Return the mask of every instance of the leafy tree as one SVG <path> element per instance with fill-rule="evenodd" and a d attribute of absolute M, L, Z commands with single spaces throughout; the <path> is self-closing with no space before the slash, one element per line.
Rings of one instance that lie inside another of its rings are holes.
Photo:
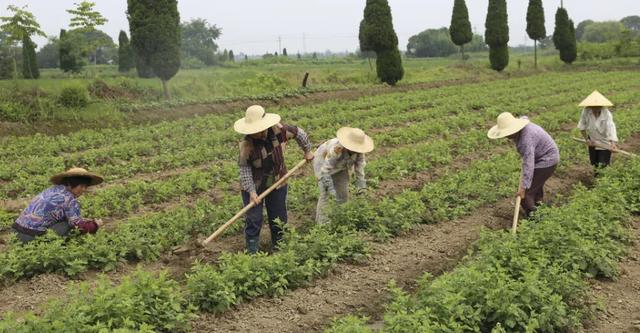
<path fill-rule="evenodd" d="M 119 34 L 119 41 L 118 58 L 119 72 L 129 72 L 135 65 L 134 55 L 130 43 L 129 39 L 125 31 L 121 30 Z"/>
<path fill-rule="evenodd" d="M 394 49 L 387 50 L 377 53 L 377 59 L 376 64 L 377 70 L 377 74 L 381 81 L 393 86 L 404 77 L 404 69 L 403 69 L 401 56 L 398 48 L 392 48 Z"/>
<path fill-rule="evenodd" d="M 398 39 L 395 31 L 393 27 L 391 11 L 387 0 L 367 0 L 364 12 L 364 18 L 360 26 L 359 34 L 361 50 L 366 51 L 375 51 L 378 58 L 378 62 L 376 66 L 378 78 L 391 85 L 395 85 L 403 76 L 403 71 L 397 70 L 403 66 L 398 48 Z M 383 69 L 383 66 L 389 66 L 389 69 Z"/>
<path fill-rule="evenodd" d="M 70 27 L 78 29 L 80 31 L 90 33 L 95 31 L 96 27 L 103 25 L 109 21 L 101 15 L 98 11 L 94 10 L 95 4 L 96 3 L 85 1 L 78 3 L 74 3 L 76 9 L 68 9 L 67 12 L 72 15 Z M 98 55 L 97 57 L 98 48 L 102 46 L 107 46 L 108 41 L 103 38 L 95 38 L 91 39 L 88 39 L 86 45 L 89 55 L 94 59 L 94 64 L 97 64 Z"/>
<path fill-rule="evenodd" d="M 634 32 L 640 32 L 640 16 L 635 15 L 633 16 L 629 16 L 624 18 L 620 21 L 625 27 L 625 28 Z"/>
<path fill-rule="evenodd" d="M 489 0 L 488 12 L 485 24 L 485 41 L 489 46 L 491 67 L 497 71 L 501 71 L 508 66 L 509 60 L 509 49 L 508 51 L 509 33 L 507 7 L 505 0 Z"/>
<path fill-rule="evenodd" d="M 35 49 L 37 46 L 26 34 L 23 35 L 22 48 L 22 52 L 23 60 L 22 64 L 23 68 L 23 77 L 26 79 L 39 79 L 40 75 L 37 63 L 36 53 Z"/>
<path fill-rule="evenodd" d="M 555 28 L 553 36 L 554 45 L 560 52 L 560 57 L 563 62 L 570 64 L 577 58 L 577 45 L 575 33 L 575 28 L 572 21 L 569 19 L 568 12 L 563 8 L 558 8 L 555 19 Z"/>
<path fill-rule="evenodd" d="M 85 64 L 84 60 L 86 57 L 86 51 L 82 46 L 85 42 L 83 35 L 75 31 L 67 32 L 66 30 L 62 29 L 60 33 L 59 44 L 59 57 L 60 69 L 66 72 L 70 72 L 77 73 L 81 71 Z"/>
<path fill-rule="evenodd" d="M 221 61 L 224 62 L 228 61 L 229 57 L 227 48 L 226 50 L 225 48 L 221 56 Z M 277 53 L 276 54 L 277 56 Z"/>
<path fill-rule="evenodd" d="M 20 8 L 16 6 L 9 5 L 6 10 L 14 15 L 0 17 L 0 22 L 2 22 L 0 29 L 6 36 L 5 41 L 9 48 L 14 49 L 13 64 L 14 79 L 17 74 L 17 63 L 14 45 L 24 40 L 25 36 L 30 39 L 31 36 L 38 35 L 46 37 L 45 33 L 40 28 L 39 24 L 32 13 L 26 10 L 26 6 Z"/>
<path fill-rule="evenodd" d="M 59 68 L 59 41 L 57 37 L 53 37 L 49 37 L 48 42 L 45 46 L 41 47 L 37 54 L 38 68 Z"/>
<path fill-rule="evenodd" d="M 452 42 L 456 45 L 460 47 L 460 50 L 463 61 L 465 60 L 464 51 L 464 45 L 471 42 L 473 39 L 473 35 L 469 18 L 467 6 L 464 0 L 455 0 L 453 10 L 450 28 L 449 30 Z"/>
<path fill-rule="evenodd" d="M 208 66 L 215 65 L 217 61 L 215 54 L 219 46 L 214 42 L 221 36 L 221 29 L 208 23 L 206 19 L 197 18 L 181 24 L 182 40 L 182 44 L 181 49 L 185 57 L 194 57 L 199 59 Z"/>
<path fill-rule="evenodd" d="M 146 67 L 151 69 L 155 75 L 161 79 L 165 98 L 170 99 L 168 82 L 178 71 L 180 67 L 180 18 L 176 0 L 128 0 L 128 18 L 130 27 L 131 45 L 135 51 L 136 59 Z"/>
<path fill-rule="evenodd" d="M 235 56 L 233 50 L 230 50 L 228 54 L 229 61 L 234 62 L 235 62 Z"/>
<path fill-rule="evenodd" d="M 603 43 L 620 40 L 625 27 L 622 23 L 615 21 L 607 21 L 605 22 L 594 22 L 585 27 L 583 33 L 581 41 L 596 43 Z"/>
<path fill-rule="evenodd" d="M 581 22 L 580 22 L 576 28 L 576 38 L 581 41 L 583 38 L 584 33 L 587 26 L 591 24 L 596 23 L 592 20 L 585 20 Z"/>
<path fill-rule="evenodd" d="M 417 57 L 446 57 L 458 52 L 458 47 L 452 42 L 450 32 L 448 28 L 441 28 L 439 29 L 428 29 L 416 35 L 410 37 L 407 46 L 407 55 Z M 482 36 L 478 35 L 472 35 L 472 41 L 468 45 L 466 49 L 469 51 L 483 51 L 487 49 Z"/>
<path fill-rule="evenodd" d="M 8 46 L 0 45 L 0 80 L 13 78 L 15 76 L 14 69 L 14 58 L 12 50 Z"/>
<path fill-rule="evenodd" d="M 534 65 L 537 69 L 537 47 L 538 41 L 544 39 L 546 36 L 545 19 L 543 5 L 542 0 L 530 0 L 527 12 L 527 26 L 526 30 L 528 35 L 534 42 Z"/>

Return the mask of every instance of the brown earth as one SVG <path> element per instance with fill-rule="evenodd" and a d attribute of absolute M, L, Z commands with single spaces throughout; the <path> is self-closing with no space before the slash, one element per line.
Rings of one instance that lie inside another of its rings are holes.
<path fill-rule="evenodd" d="M 362 265 L 340 265 L 328 277 L 315 281 L 312 286 L 295 290 L 282 297 L 274 298 L 259 298 L 251 302 L 239 305 L 235 310 L 226 312 L 220 315 L 204 314 L 192 323 L 194 332 L 320 332 L 334 317 L 355 313 L 364 314 L 378 321 L 388 300 L 387 285 L 391 279 L 396 280 L 399 286 L 412 290 L 415 286 L 415 280 L 426 272 L 434 275 L 438 275 L 453 268 L 466 253 L 469 247 L 479 236 L 482 229 L 486 227 L 494 229 L 510 227 L 513 209 L 512 199 L 504 199 L 497 203 L 486 206 L 476 210 L 469 216 L 457 220 L 431 225 L 421 225 L 385 244 L 374 243 L 371 259 Z M 591 174 L 590 167 L 582 166 L 574 168 L 563 177 L 553 177 L 547 184 L 546 188 L 549 194 L 549 202 L 552 203 L 556 194 L 569 192 L 572 186 L 582 179 L 589 179 Z"/>
<path fill-rule="evenodd" d="M 636 217 L 632 224 L 632 229 L 635 241 L 627 258 L 622 261 L 620 267 L 620 276 L 614 280 L 610 281 L 592 281 L 592 287 L 597 298 L 602 302 L 603 308 L 599 310 L 596 315 L 596 320 L 587 327 L 586 332 L 599 333 L 622 332 L 640 332 L 640 218 Z"/>

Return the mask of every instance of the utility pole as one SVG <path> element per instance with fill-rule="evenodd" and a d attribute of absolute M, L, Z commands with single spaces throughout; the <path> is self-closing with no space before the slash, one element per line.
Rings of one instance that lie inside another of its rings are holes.
<path fill-rule="evenodd" d="M 278 36 L 278 53 L 281 54 L 282 54 L 282 40 L 281 36 Z"/>
<path fill-rule="evenodd" d="M 563 0 L 561 0 L 561 8 L 565 8 L 563 6 Z"/>

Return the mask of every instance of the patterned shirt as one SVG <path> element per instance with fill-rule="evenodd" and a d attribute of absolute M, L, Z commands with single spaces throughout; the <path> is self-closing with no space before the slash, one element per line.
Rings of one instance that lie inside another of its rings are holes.
<path fill-rule="evenodd" d="M 536 124 L 530 123 L 520 131 L 520 135 L 516 147 L 523 160 L 522 163 L 522 185 L 524 189 L 529 189 L 531 185 L 533 178 L 534 169 L 551 167 L 559 163 L 559 151 L 556 144 L 549 134 Z M 526 117 L 521 118 L 526 120 Z"/>
<path fill-rule="evenodd" d="M 21 214 L 16 221 L 18 225 L 24 228 L 40 232 L 44 232 L 52 225 L 59 222 L 66 222 L 73 226 L 78 225 L 82 220 L 80 213 L 80 206 L 75 196 L 62 185 L 56 185 L 45 190 L 33 199 L 28 206 Z"/>
<path fill-rule="evenodd" d="M 602 110 L 598 118 L 596 118 L 591 108 L 586 108 L 582 111 L 578 126 L 577 126 L 579 130 L 587 131 L 589 138 L 599 144 L 605 146 L 609 146 L 611 142 L 618 142 L 616 127 L 611 112 L 606 108 Z M 602 148 L 596 148 L 596 150 L 605 150 Z"/>
<path fill-rule="evenodd" d="M 250 152 L 244 151 L 250 149 L 242 145 L 246 142 L 242 141 L 240 147 L 239 171 L 240 183 L 243 190 L 249 193 L 256 192 L 257 194 L 256 188 L 261 184 L 255 184 L 254 179 L 253 168 L 251 163 L 246 159 Z M 298 144 L 303 150 L 306 153 L 311 150 L 312 146 L 308 136 L 304 130 L 296 126 L 295 136 L 291 131 L 285 131 L 288 139 L 294 138 Z M 289 127 L 278 123 L 279 128 Z M 283 145 L 283 154 L 286 148 Z"/>
<path fill-rule="evenodd" d="M 364 170 L 366 163 L 365 154 L 350 152 L 341 145 L 336 137 L 322 144 L 315 153 L 314 162 L 314 173 L 317 178 L 330 188 L 333 188 L 333 183 L 330 176 L 346 169 L 349 173 L 355 173 L 357 188 L 366 188 L 366 183 Z"/>

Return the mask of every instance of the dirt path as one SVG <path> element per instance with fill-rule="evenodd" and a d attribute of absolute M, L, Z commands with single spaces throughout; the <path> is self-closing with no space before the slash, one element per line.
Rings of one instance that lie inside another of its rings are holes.
<path fill-rule="evenodd" d="M 474 211 L 470 216 L 457 220 L 431 225 L 421 225 L 385 244 L 374 244 L 372 258 L 363 265 L 341 265 L 329 276 L 316 282 L 310 287 L 297 289 L 282 297 L 276 298 L 259 298 L 251 302 L 242 304 L 236 309 L 219 315 L 203 314 L 193 322 L 193 332 L 311 332 L 319 332 L 336 316 L 354 313 L 361 313 L 379 320 L 388 299 L 387 287 L 389 280 L 395 279 L 399 285 L 410 290 L 414 288 L 415 280 L 425 272 L 437 275 L 453 268 L 459 261 L 473 242 L 478 239 L 481 228 L 486 227 L 495 229 L 507 227 L 510 223 L 512 206 L 510 198 Z M 582 166 L 572 169 L 565 178 L 552 178 L 547 184 L 550 203 L 557 194 L 569 192 L 572 186 L 582 179 L 586 180 L 590 178 L 590 168 Z"/>
<path fill-rule="evenodd" d="M 616 281 L 593 281 L 593 288 L 597 297 L 603 301 L 604 309 L 598 311 L 595 322 L 590 325 L 585 331 L 595 333 L 628 332 L 640 332 L 640 218 L 635 218 L 632 227 L 635 243 L 630 252 L 629 256 L 623 260 L 620 266 L 621 275 Z"/>

